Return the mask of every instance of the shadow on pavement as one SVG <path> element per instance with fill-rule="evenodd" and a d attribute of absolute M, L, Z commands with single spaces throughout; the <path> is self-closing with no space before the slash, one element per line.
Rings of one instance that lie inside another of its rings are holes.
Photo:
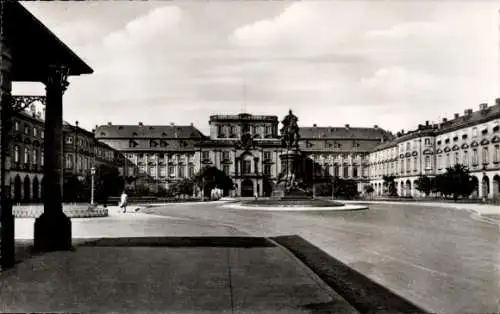
<path fill-rule="evenodd" d="M 290 236 L 281 236 L 270 238 L 287 249 L 314 272 L 327 284 L 355 308 L 362 313 L 427 313 L 422 309 L 365 276 L 321 250 L 299 236 L 292 235 Z"/>

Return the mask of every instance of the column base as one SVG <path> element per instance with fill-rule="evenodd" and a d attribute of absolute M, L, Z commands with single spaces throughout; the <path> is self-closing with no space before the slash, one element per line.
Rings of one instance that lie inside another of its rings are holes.
<path fill-rule="evenodd" d="M 71 221 L 64 213 L 60 212 L 55 214 L 51 213 L 50 214 L 44 213 L 36 219 L 34 226 L 34 250 L 40 252 L 57 251 L 72 250 L 72 236 Z"/>

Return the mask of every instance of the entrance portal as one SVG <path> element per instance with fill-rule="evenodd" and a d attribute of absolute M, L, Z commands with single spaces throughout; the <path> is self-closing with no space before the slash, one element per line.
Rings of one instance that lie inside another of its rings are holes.
<path fill-rule="evenodd" d="M 246 179 L 242 181 L 241 186 L 241 196 L 244 197 L 253 197 L 254 195 L 254 188 L 252 180 L 248 179 Z"/>

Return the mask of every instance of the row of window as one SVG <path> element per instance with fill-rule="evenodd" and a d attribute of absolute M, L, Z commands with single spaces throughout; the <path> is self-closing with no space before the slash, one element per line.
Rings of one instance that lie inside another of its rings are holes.
<path fill-rule="evenodd" d="M 36 137 L 40 136 L 43 140 L 44 136 L 44 132 L 39 130 L 40 129 L 36 127 L 30 128 L 32 127 L 28 124 L 24 124 L 24 134 L 30 136 L 30 135 Z M 20 122 L 18 121 L 14 121 L 14 129 L 17 133 L 18 132 L 20 131 Z"/>
<path fill-rule="evenodd" d="M 217 137 L 220 138 L 228 137 L 233 138 L 237 137 L 237 127 L 233 125 L 218 125 L 217 128 Z M 266 137 L 275 135 L 273 131 L 273 127 L 268 125 L 264 127 L 264 136 Z M 249 129 L 242 132 L 247 131 L 251 134 L 255 134 L 259 131 L 257 126 L 250 125 L 246 127 Z"/>
<path fill-rule="evenodd" d="M 146 173 L 146 166 L 138 166 L 138 174 L 147 174 L 152 177 L 156 177 L 159 169 L 159 177 L 166 177 L 168 169 L 168 176 L 171 177 L 186 178 L 186 166 L 167 166 L 169 167 L 161 166 L 157 168 L 155 167 L 149 167 Z M 194 177 L 194 169 L 195 171 L 194 165 L 188 165 L 187 170 L 187 177 Z M 128 176 L 134 176 L 134 169 L 129 167 L 128 172 Z M 177 177 L 176 175 L 177 172 Z"/>
<path fill-rule="evenodd" d="M 76 161 L 77 167 L 77 171 L 88 170 L 90 169 L 92 165 L 91 158 L 89 158 L 85 156 L 78 156 Z M 65 168 L 68 169 L 73 169 L 74 167 L 74 155 L 72 154 L 65 154 Z"/>
<path fill-rule="evenodd" d="M 468 166 L 471 162 L 473 166 L 479 165 L 479 153 L 478 149 L 472 149 L 472 158 L 470 159 L 468 151 L 462 151 L 462 158 L 460 161 L 460 152 L 448 153 L 445 155 L 438 155 L 436 159 L 437 169 L 447 168 L 455 164 L 462 164 Z M 379 164 L 375 165 L 374 170 L 374 175 L 391 174 L 397 174 L 398 170 L 394 161 L 389 163 Z M 418 164 L 419 160 L 418 157 L 413 157 L 413 168 L 411 162 L 412 158 L 400 159 L 400 169 L 401 174 L 405 173 L 410 173 L 419 169 Z M 488 147 L 482 147 L 481 160 L 482 165 L 490 163 L 490 152 Z M 500 145 L 495 145 L 493 153 L 493 163 L 500 163 Z M 432 157 L 428 155 L 424 159 L 424 169 L 427 171 L 432 170 Z"/>
<path fill-rule="evenodd" d="M 44 154 L 42 150 L 40 153 L 40 159 L 39 156 L 39 151 L 36 149 L 29 150 L 31 149 L 25 146 L 24 151 L 24 158 L 23 160 L 25 164 L 29 164 L 31 163 L 35 165 L 38 164 L 39 159 L 40 161 L 40 165 L 42 165 L 43 167 L 44 161 Z M 16 145 L 14 147 L 14 163 L 19 163 L 22 161 L 20 160 L 21 154 L 21 150 L 20 146 Z"/>

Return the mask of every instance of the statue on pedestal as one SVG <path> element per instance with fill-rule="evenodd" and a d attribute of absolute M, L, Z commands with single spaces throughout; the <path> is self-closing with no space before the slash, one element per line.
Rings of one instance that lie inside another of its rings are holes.
<path fill-rule="evenodd" d="M 292 112 L 292 110 L 289 110 L 289 114 L 282 120 L 283 127 L 280 131 L 282 139 L 282 143 L 283 147 L 287 148 L 287 150 L 293 150 L 298 149 L 298 142 L 300 138 L 299 134 L 298 119 Z"/>

